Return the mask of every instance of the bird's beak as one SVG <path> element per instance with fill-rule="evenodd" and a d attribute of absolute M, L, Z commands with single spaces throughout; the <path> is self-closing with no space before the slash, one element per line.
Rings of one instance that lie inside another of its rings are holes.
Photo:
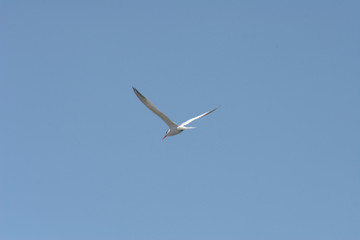
<path fill-rule="evenodd" d="M 162 140 L 164 140 L 167 136 L 168 135 L 165 135 Z"/>

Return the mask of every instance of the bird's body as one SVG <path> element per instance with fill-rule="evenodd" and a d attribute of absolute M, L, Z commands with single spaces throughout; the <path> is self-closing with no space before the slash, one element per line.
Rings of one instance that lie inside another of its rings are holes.
<path fill-rule="evenodd" d="M 179 127 L 173 127 L 175 128 L 170 128 L 167 133 L 167 136 L 173 136 L 178 134 L 182 132 L 184 130 L 179 129 Z"/>
<path fill-rule="evenodd" d="M 154 113 L 160 117 L 169 127 L 169 128 L 166 133 L 166 134 L 163 138 L 163 139 L 167 137 L 168 136 L 173 136 L 178 134 L 187 129 L 192 129 L 195 127 L 186 127 L 189 123 L 202 117 L 209 114 L 217 109 L 217 108 L 214 109 L 198 116 L 190 119 L 179 125 L 178 125 L 171 120 L 163 113 L 158 109 L 146 98 L 135 88 L 133 86 L 133 89 L 136 95 L 143 104 L 147 107 Z"/>
<path fill-rule="evenodd" d="M 173 136 L 178 134 L 182 132 L 187 129 L 192 129 L 196 127 L 188 127 L 182 126 L 178 126 L 176 127 L 170 128 L 167 133 L 167 136 Z"/>

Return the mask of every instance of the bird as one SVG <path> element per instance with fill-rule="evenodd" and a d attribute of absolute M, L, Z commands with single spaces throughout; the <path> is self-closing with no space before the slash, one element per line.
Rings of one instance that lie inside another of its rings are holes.
<path fill-rule="evenodd" d="M 161 139 L 163 140 L 168 136 L 173 136 L 178 134 L 186 130 L 196 128 L 194 127 L 187 127 L 186 125 L 190 124 L 192 122 L 213 112 L 220 107 L 217 107 L 207 112 L 195 117 L 188 120 L 179 125 L 174 122 L 167 116 L 163 113 L 149 100 L 145 97 L 134 87 L 132 87 L 136 95 L 142 103 L 154 113 L 162 119 L 169 127 L 169 128 L 166 132 L 165 136 Z"/>

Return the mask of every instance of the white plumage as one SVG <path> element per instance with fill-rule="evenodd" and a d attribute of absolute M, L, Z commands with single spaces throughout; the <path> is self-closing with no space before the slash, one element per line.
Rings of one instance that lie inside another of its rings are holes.
<path fill-rule="evenodd" d="M 217 109 L 218 107 L 212 110 L 190 119 L 179 125 L 175 123 L 168 117 L 158 109 L 157 109 L 155 105 L 141 94 L 137 89 L 133 87 L 133 89 L 136 95 L 145 106 L 149 108 L 152 112 L 159 116 L 169 127 L 169 128 L 166 133 L 166 134 L 163 138 L 163 139 L 167 137 L 167 136 L 171 136 L 176 135 L 182 132 L 183 130 L 195 128 L 193 127 L 186 127 L 188 124 L 198 119 L 211 113 Z"/>

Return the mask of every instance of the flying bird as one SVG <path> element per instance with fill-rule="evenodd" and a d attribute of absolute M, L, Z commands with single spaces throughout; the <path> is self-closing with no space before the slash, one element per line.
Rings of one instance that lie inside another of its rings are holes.
<path fill-rule="evenodd" d="M 166 135 L 162 138 L 164 139 L 168 136 L 173 136 L 178 134 L 187 129 L 192 129 L 196 127 L 186 127 L 186 124 L 187 125 L 195 120 L 196 120 L 211 113 L 217 109 L 218 107 L 212 110 L 190 119 L 186 121 L 179 125 L 178 125 L 174 122 L 167 116 L 158 109 L 157 110 L 156 106 L 152 103 L 140 93 L 137 89 L 133 87 L 133 89 L 136 95 L 145 106 L 149 108 L 149 109 L 163 120 L 169 127 L 170 128 L 166 131 Z"/>

